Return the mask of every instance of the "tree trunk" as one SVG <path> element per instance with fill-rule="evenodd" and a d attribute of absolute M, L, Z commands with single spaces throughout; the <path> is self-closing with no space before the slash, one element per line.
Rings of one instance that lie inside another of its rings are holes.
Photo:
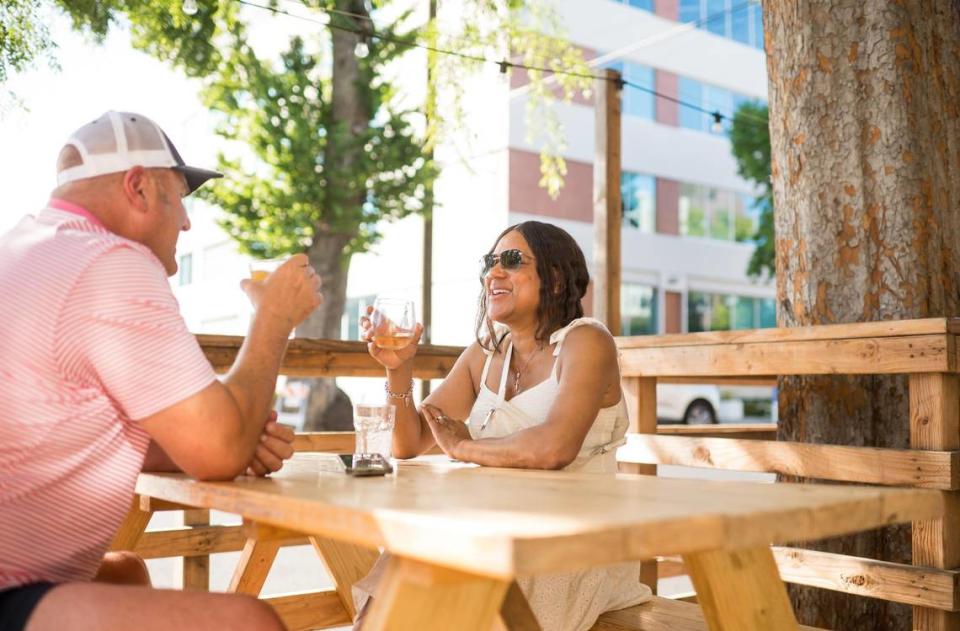
<path fill-rule="evenodd" d="M 355 140 L 368 127 L 371 115 L 363 74 L 354 49 L 361 38 L 358 34 L 338 29 L 331 29 L 333 57 L 330 133 L 324 158 L 327 175 L 328 189 L 324 214 L 327 219 L 315 227 L 315 236 L 307 254 L 323 283 L 324 302 L 297 331 L 297 336 L 339 339 L 341 318 L 344 313 L 349 255 L 344 252 L 352 236 L 347 230 L 332 228 L 333 218 L 360 214 L 352 212 L 340 212 L 341 208 L 360 208 L 365 201 L 366 191 L 351 174 L 363 145 Z M 352 430 L 352 410 L 349 399 L 343 391 L 336 387 L 335 379 L 312 379 L 305 424 L 308 431 Z M 368 16 L 364 0 L 337 0 L 336 9 L 359 16 Z M 368 33 L 372 30 L 368 19 L 335 15 L 334 19 L 347 22 L 350 29 Z"/>
<path fill-rule="evenodd" d="M 960 116 L 960 4 L 955 0 L 836 0 L 828 1 L 764 0 L 775 208 L 778 325 L 785 327 L 819 324 L 958 315 L 960 280 Z M 780 440 L 905 448 L 909 443 L 908 400 L 904 378 L 788 378 L 780 379 Z M 800 622 L 837 629 L 911 629 L 911 609 L 882 601 L 805 588 L 790 589 Z M 900 527 L 821 543 L 822 549 L 900 562 L 910 562 L 910 528 Z"/>

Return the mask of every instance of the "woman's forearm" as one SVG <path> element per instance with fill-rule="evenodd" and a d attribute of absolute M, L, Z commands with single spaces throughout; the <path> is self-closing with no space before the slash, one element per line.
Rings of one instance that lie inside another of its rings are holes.
<path fill-rule="evenodd" d="M 392 447 L 393 455 L 398 458 L 409 458 L 420 454 L 426 449 L 422 447 L 422 429 L 420 417 L 412 398 L 412 362 L 408 362 L 396 370 L 387 370 L 387 402 L 396 406 L 396 416 Z"/>
<path fill-rule="evenodd" d="M 538 425 L 501 438 L 492 438 L 460 441 L 451 455 L 457 460 L 479 464 L 485 466 L 536 469 L 561 469 L 571 463 L 577 455 L 580 446 L 575 450 L 563 442 L 554 439 Z"/>

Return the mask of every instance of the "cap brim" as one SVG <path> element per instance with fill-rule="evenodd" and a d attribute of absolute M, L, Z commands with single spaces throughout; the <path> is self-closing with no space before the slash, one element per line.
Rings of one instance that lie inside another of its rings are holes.
<path fill-rule="evenodd" d="M 191 194 L 199 188 L 202 184 L 211 179 L 224 177 L 222 173 L 210 170 L 187 166 L 176 166 L 172 168 L 184 174 L 189 190 Z"/>

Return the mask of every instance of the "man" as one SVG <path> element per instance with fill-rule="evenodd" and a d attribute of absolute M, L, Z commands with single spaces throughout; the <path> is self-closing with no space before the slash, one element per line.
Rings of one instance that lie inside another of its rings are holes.
<path fill-rule="evenodd" d="M 5 325 L 0 344 L 0 631 L 99 630 L 283 629 L 269 605 L 241 596 L 149 589 L 149 579 L 142 561 L 130 553 L 103 557 L 130 504 L 136 478 L 140 470 L 180 470 L 201 479 L 230 479 L 244 472 L 262 475 L 277 470 L 292 453 L 292 432 L 268 420 L 275 381 L 290 331 L 319 304 L 319 280 L 303 255 L 294 256 L 263 282 L 241 282 L 256 309 L 249 332 L 231 371 L 219 382 L 193 336 L 188 333 L 166 278 L 177 271 L 175 249 L 179 233 L 191 227 L 181 200 L 218 173 L 186 166 L 167 136 L 150 120 L 137 114 L 109 112 L 73 133 L 58 158 L 58 184 L 47 207 L 0 238 L 0 320 Z"/>

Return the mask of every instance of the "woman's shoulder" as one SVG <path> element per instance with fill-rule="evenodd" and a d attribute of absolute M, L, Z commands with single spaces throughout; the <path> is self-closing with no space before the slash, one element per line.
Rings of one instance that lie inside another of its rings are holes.
<path fill-rule="evenodd" d="M 588 317 L 582 317 L 574 320 L 551 335 L 550 344 L 558 344 L 555 354 L 559 354 L 561 346 L 572 344 L 578 347 L 585 344 L 592 345 L 599 344 L 615 348 L 614 338 L 605 325 L 599 320 Z"/>

